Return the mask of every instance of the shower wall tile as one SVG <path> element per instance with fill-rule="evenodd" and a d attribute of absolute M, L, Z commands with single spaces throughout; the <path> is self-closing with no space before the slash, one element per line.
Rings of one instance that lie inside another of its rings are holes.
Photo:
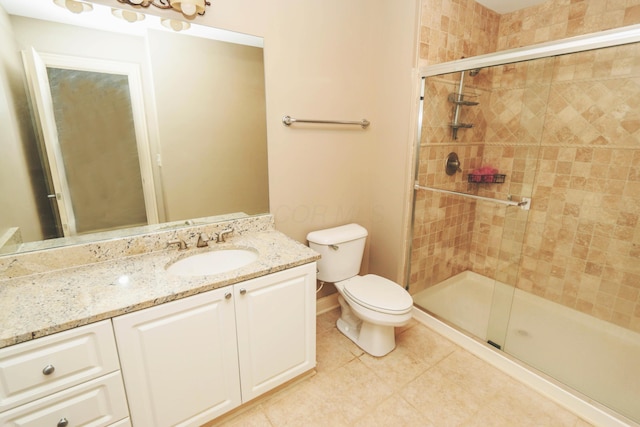
<path fill-rule="evenodd" d="M 424 100 L 424 111 L 422 125 L 422 139 L 421 143 L 434 143 L 451 141 L 451 128 L 449 125 L 452 120 L 452 105 L 448 100 L 449 94 L 455 92 L 456 88 L 456 84 L 453 80 L 433 77 L 426 80 Z"/>
<path fill-rule="evenodd" d="M 527 231 L 518 287 L 586 313 L 636 331 L 640 331 L 640 178 L 638 172 L 640 161 L 639 105 L 636 100 L 640 97 L 639 46 L 632 45 L 557 58 L 550 93 L 549 109 L 545 118 L 539 168 L 533 191 L 534 201 Z M 590 62 L 592 72 L 583 72 L 578 79 L 573 66 Z M 545 274 L 548 270 L 552 279 L 550 284 Z M 625 63 L 625 67 L 612 65 L 621 61 Z M 634 61 L 626 61 L 630 54 Z"/>
<path fill-rule="evenodd" d="M 418 183 L 424 186 L 462 192 L 477 192 L 477 186 L 467 183 L 466 174 L 481 166 L 483 145 L 479 143 L 485 138 L 486 129 L 485 110 L 481 107 L 488 105 L 490 92 L 482 88 L 491 80 L 482 72 L 477 76 L 468 78 L 469 83 L 465 91 L 479 100 L 480 106 L 465 106 L 460 120 L 475 123 L 472 129 L 459 129 L 458 140 L 454 142 L 449 124 L 453 122 L 454 106 L 448 99 L 449 94 L 457 92 L 460 74 L 426 79 L 423 113 L 422 136 L 418 169 Z M 410 282 L 412 292 L 422 290 L 458 273 L 469 269 L 469 256 L 475 216 L 475 202 L 455 196 L 418 190 L 415 203 Z M 462 171 L 451 176 L 445 173 L 446 156 L 451 152 L 456 152 L 460 158 Z"/>
<path fill-rule="evenodd" d="M 416 199 L 415 222 L 412 245 L 412 254 L 410 278 L 410 286 L 413 292 L 417 292 L 435 284 L 453 275 L 469 269 L 468 261 L 473 225 L 474 205 L 458 197 L 435 193 L 426 196 L 419 193 Z"/>
<path fill-rule="evenodd" d="M 480 202 L 455 200 L 451 197 L 418 191 L 420 220 L 412 254 L 411 292 L 430 286 L 466 267 L 533 293 L 635 331 L 640 331 L 640 59 L 640 45 L 630 45 L 483 70 L 469 84 L 482 91 L 482 104 L 468 114 L 482 114 L 483 137 L 463 129 L 455 146 L 447 123 L 453 117 L 445 96 L 456 89 L 459 73 L 441 79 L 440 87 L 434 89 L 429 114 L 425 113 L 420 163 L 420 183 L 497 198 L 533 196 L 532 211 L 499 207 Z M 640 23 L 640 0 L 553 0 L 510 14 L 498 15 L 468 0 L 423 0 L 420 40 L 420 66 L 614 28 Z M 489 163 L 507 173 L 506 184 L 481 186 L 467 185 L 458 173 L 453 181 L 440 171 L 448 151 L 458 151 L 466 171 Z M 471 225 L 468 239 L 459 234 L 464 230 L 444 232 L 447 217 Z"/>
<path fill-rule="evenodd" d="M 531 80 L 526 65 L 500 67 L 493 75 L 495 85 L 487 114 L 488 123 L 481 164 L 492 165 L 507 173 L 506 184 L 481 186 L 476 194 L 494 198 L 533 196 L 533 206 L 528 221 L 506 221 L 504 217 L 514 211 L 494 209 L 495 222 L 485 216 L 483 204 L 477 204 L 474 220 L 474 234 L 469 258 L 471 269 L 551 300 L 633 330 L 640 331 L 640 227 L 638 223 L 640 208 L 639 158 L 640 154 L 640 71 L 640 45 L 630 45 L 617 48 L 559 57 L 531 67 Z M 500 251 L 497 255 L 486 236 L 502 236 Z M 507 260 L 514 260 L 521 266 L 518 273 Z M 551 84 L 541 85 L 542 78 L 551 78 Z"/>
<path fill-rule="evenodd" d="M 424 66 L 487 53 L 494 51 L 497 41 L 500 15 L 472 0 L 422 0 L 421 7 L 421 21 L 419 47 L 419 65 Z"/>
<path fill-rule="evenodd" d="M 453 143 L 452 129 L 450 125 L 454 120 L 455 106 L 449 99 L 452 94 L 456 97 L 459 89 L 459 80 L 460 74 L 456 73 L 453 80 L 451 75 L 444 77 L 433 77 L 426 80 L 424 102 L 424 111 L 422 127 L 423 143 Z M 490 92 L 481 88 L 476 85 L 477 77 L 482 75 L 482 73 L 475 77 L 468 76 L 465 84 L 464 99 L 480 103 L 475 106 L 460 106 L 458 122 L 472 124 L 473 128 L 462 128 L 458 130 L 456 142 L 472 143 L 484 140 L 487 129 L 486 108 L 489 104 Z"/>
<path fill-rule="evenodd" d="M 531 45 L 604 30 L 640 23 L 640 0 L 611 1 L 597 0 L 548 0 L 542 4 L 506 14 L 500 15 L 496 51 Z"/>
<path fill-rule="evenodd" d="M 475 202 L 455 196 L 423 190 L 416 191 L 410 279 L 411 292 L 422 290 L 458 273 L 469 269 L 469 257 L 473 226 Z M 417 180 L 420 185 L 455 191 L 467 192 L 473 189 L 466 181 L 461 179 L 461 173 L 450 176 L 445 173 L 445 159 L 448 153 L 456 150 L 462 162 L 463 173 L 467 173 L 474 168 L 479 167 L 479 160 L 482 156 L 482 146 L 477 144 L 467 145 L 462 147 L 448 143 L 425 143 L 420 149 L 420 172 Z"/>
<path fill-rule="evenodd" d="M 422 0 L 419 48 L 419 66 L 431 65 L 471 56 L 552 41 L 561 39 L 640 23 L 640 0 L 611 1 L 597 0 L 549 0 L 539 5 L 501 15 L 471 0 Z M 578 73 L 588 72 L 588 69 L 577 69 Z"/>

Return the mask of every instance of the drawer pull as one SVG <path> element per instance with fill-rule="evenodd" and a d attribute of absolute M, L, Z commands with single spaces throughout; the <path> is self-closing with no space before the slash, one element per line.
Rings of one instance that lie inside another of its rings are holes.
<path fill-rule="evenodd" d="M 50 365 L 47 365 L 43 368 L 42 373 L 45 375 L 50 375 L 55 371 L 55 367 L 53 365 L 49 364 Z"/>
<path fill-rule="evenodd" d="M 242 288 L 241 287 L 240 291 L 239 291 L 241 295 L 245 295 L 247 291 L 246 289 Z"/>
<path fill-rule="evenodd" d="M 227 299 L 229 299 L 233 296 L 232 295 L 230 292 L 226 292 L 224 296 L 226 300 Z"/>
<path fill-rule="evenodd" d="M 67 419 L 63 417 L 63 418 L 58 421 L 57 426 L 58 427 L 67 427 L 69 423 Z"/>

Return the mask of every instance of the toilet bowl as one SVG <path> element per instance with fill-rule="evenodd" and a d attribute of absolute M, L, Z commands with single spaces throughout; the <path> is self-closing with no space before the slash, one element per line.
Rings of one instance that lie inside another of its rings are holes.
<path fill-rule="evenodd" d="M 337 328 L 357 345 L 369 354 L 379 357 L 386 355 L 395 348 L 395 327 L 406 325 L 412 317 L 412 310 L 413 302 L 411 296 L 405 290 L 395 283 L 379 276 L 369 274 L 365 276 L 357 276 L 334 284 L 340 295 L 338 299 L 341 307 L 341 316 L 337 322 Z"/>
<path fill-rule="evenodd" d="M 412 317 L 413 300 L 407 291 L 396 283 L 382 277 L 371 274 L 358 276 L 368 231 L 356 223 L 341 226 L 309 233 L 307 237 L 310 247 L 320 253 L 321 258 L 318 262 L 318 280 L 334 283 L 339 293 L 338 299 L 341 307 L 341 315 L 337 322 L 337 329 L 372 356 L 384 356 L 395 348 L 395 327 L 405 325 Z"/>

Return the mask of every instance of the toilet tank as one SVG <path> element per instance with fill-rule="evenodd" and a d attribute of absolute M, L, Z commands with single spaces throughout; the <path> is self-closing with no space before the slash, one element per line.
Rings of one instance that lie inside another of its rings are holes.
<path fill-rule="evenodd" d="M 317 262 L 318 272 L 318 280 L 334 283 L 356 276 L 359 272 L 362 260 L 367 234 L 367 230 L 363 227 L 357 224 L 349 224 L 342 226 L 310 232 L 307 236 L 310 248 L 321 254 L 321 259 Z"/>

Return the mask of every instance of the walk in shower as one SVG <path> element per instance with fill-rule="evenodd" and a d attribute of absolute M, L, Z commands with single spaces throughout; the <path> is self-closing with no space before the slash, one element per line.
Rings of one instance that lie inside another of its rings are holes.
<path fill-rule="evenodd" d="M 408 287 L 417 307 L 544 374 L 625 418 L 640 423 L 640 235 L 640 28 L 628 28 L 549 44 L 466 59 L 421 69 L 422 91 L 417 150 Z"/>

